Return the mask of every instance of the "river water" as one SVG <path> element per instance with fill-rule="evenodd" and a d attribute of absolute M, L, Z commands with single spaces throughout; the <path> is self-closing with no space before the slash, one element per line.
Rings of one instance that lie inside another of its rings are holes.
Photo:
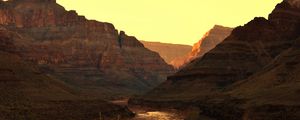
<path fill-rule="evenodd" d="M 130 107 L 129 109 L 135 113 L 136 114 L 135 118 L 130 119 L 133 120 L 184 120 L 186 117 L 183 116 L 179 111 L 175 110 L 167 109 L 169 110 L 154 110 L 145 108 L 137 107 Z M 115 101 L 111 101 L 112 103 L 124 106 L 127 106 L 127 100 L 119 100 Z"/>
<path fill-rule="evenodd" d="M 130 110 L 136 114 L 136 116 L 129 120 L 217 120 L 201 114 L 201 110 L 198 109 L 200 108 L 188 108 L 184 110 L 179 111 L 174 109 L 161 109 L 159 110 L 142 107 L 129 107 Z M 128 106 L 128 99 L 125 99 L 121 100 L 111 101 L 112 103 L 123 106 Z"/>
<path fill-rule="evenodd" d="M 181 118 L 175 114 L 170 113 L 166 112 L 156 111 L 151 111 L 153 112 L 142 113 L 138 113 L 135 118 L 132 119 L 135 120 L 183 120 L 183 118 Z"/>
<path fill-rule="evenodd" d="M 134 108 L 132 108 L 130 109 L 136 113 L 135 119 L 134 117 L 132 120 L 184 120 L 183 116 L 179 115 L 176 111 L 172 112 L 173 111 L 158 111 L 152 110 L 154 111 L 150 110 L 144 111 L 143 110 L 139 108 L 140 109 Z"/>

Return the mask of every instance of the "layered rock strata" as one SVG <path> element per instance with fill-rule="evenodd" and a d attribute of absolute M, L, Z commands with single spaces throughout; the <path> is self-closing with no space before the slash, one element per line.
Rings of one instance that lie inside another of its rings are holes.
<path fill-rule="evenodd" d="M 44 72 L 63 80 L 68 84 L 76 86 L 85 93 L 97 96 L 119 96 L 137 94 L 147 91 L 165 80 L 166 75 L 172 71 L 172 67 L 166 64 L 162 58 L 158 54 L 147 49 L 134 37 L 126 35 L 125 32 L 118 32 L 112 24 L 100 22 L 93 20 L 88 20 L 83 16 L 78 15 L 75 11 L 67 11 L 53 0 L 13 0 L 0 3 L 0 24 L 10 31 L 14 31 L 23 39 L 15 43 L 18 45 L 14 51 L 21 55 L 23 60 L 31 61 L 36 63 L 43 68 Z"/>
<path fill-rule="evenodd" d="M 175 67 L 177 67 L 176 63 L 173 62 L 174 60 L 183 58 L 187 57 L 187 54 L 191 51 L 192 47 L 192 46 L 187 45 L 173 44 L 166 43 L 154 42 L 142 41 L 142 42 L 146 48 L 147 48 L 160 54 L 163 59 L 169 64 Z"/>
<path fill-rule="evenodd" d="M 158 101 L 163 101 L 166 103 L 172 103 L 172 101 L 182 101 L 177 103 L 183 103 L 187 106 L 190 105 L 197 106 L 204 112 L 200 113 L 219 119 L 237 120 L 244 119 L 266 120 L 283 119 L 296 120 L 300 118 L 299 113 L 299 88 L 298 62 L 300 29 L 300 10 L 298 6 L 286 0 L 277 5 L 273 12 L 269 16 L 268 20 L 264 18 L 256 18 L 245 25 L 235 28 L 232 32 L 230 36 L 201 58 L 196 59 L 174 75 L 169 77 L 167 81 L 146 95 L 136 99 L 132 99 L 130 103 L 142 105 L 145 103 L 151 106 L 160 105 Z"/>
<path fill-rule="evenodd" d="M 177 69 L 182 68 L 187 64 L 193 61 L 194 59 L 199 58 L 200 58 L 205 54 L 214 48 L 220 43 L 227 37 L 231 34 L 232 28 L 220 26 L 221 25 L 215 25 L 212 29 L 207 32 L 197 43 L 195 43 L 192 49 L 189 53 L 185 55 L 181 58 L 178 58 L 174 60 L 171 62 Z"/>

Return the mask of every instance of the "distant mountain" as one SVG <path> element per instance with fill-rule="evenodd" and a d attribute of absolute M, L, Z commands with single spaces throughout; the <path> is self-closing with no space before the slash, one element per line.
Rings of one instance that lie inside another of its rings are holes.
<path fill-rule="evenodd" d="M 227 37 L 229 36 L 232 30 L 232 28 L 220 26 L 221 25 L 215 25 L 212 29 L 207 32 L 197 43 L 195 43 L 192 49 L 188 54 L 183 57 L 175 59 L 170 63 L 174 66 L 176 67 L 174 68 L 180 68 L 189 63 L 193 60 L 201 57 L 208 52 L 214 48 L 220 43 Z"/>
<path fill-rule="evenodd" d="M 100 22 L 93 20 L 87 20 L 84 16 L 80 16 L 74 11 L 67 11 L 53 0 L 13 0 L 6 2 L 0 1 L 0 24 L 9 31 L 13 31 L 20 36 L 21 41 L 13 41 L 16 46 L 15 52 L 19 54 L 23 60 L 36 63 L 43 68 L 43 72 L 63 81 L 79 90 L 86 95 L 103 98 L 111 98 L 136 94 L 140 94 L 151 89 L 164 81 L 167 75 L 172 72 L 173 68 L 165 62 L 158 54 L 147 49 L 135 37 L 126 35 L 122 30 L 119 34 L 112 24 Z"/>
<path fill-rule="evenodd" d="M 147 48 L 160 54 L 163 59 L 168 63 L 174 66 L 174 64 L 172 64 L 172 62 L 174 59 L 178 59 L 184 57 L 191 51 L 192 47 L 193 46 L 185 45 L 175 44 L 165 43 L 155 42 L 141 41 L 144 45 Z"/>
<path fill-rule="evenodd" d="M 238 120 L 242 119 L 265 120 L 281 119 L 296 120 L 300 118 L 299 90 L 300 86 L 299 81 L 299 63 L 300 59 L 299 54 L 300 22 L 300 8 L 296 7 L 287 0 L 284 0 L 282 3 L 278 4 L 274 10 L 269 16 L 268 20 L 264 18 L 256 18 L 243 26 L 238 27 L 233 30 L 230 36 L 201 58 L 197 58 L 191 63 L 187 65 L 175 74 L 169 77 L 167 81 L 152 91 L 145 95 L 135 99 L 131 99 L 130 103 L 149 106 L 170 107 L 196 106 L 203 112 L 198 114 L 204 114 L 213 118 L 221 120 Z"/>

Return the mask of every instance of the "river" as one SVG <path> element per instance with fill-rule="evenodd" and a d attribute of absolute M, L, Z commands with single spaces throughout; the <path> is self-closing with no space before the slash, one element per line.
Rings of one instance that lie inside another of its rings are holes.
<path fill-rule="evenodd" d="M 132 120 L 184 120 L 184 117 L 180 115 L 179 115 L 177 111 L 173 110 L 173 112 L 170 110 L 166 111 L 162 111 L 148 110 L 144 111 L 146 110 L 139 108 L 129 108 L 136 113 L 135 119 L 134 117 Z"/>
<path fill-rule="evenodd" d="M 130 107 L 128 108 L 136 114 L 136 116 L 130 120 L 200 120 L 198 119 L 205 120 L 215 120 L 204 116 L 199 116 L 199 111 L 195 110 L 180 111 L 173 109 L 158 110 L 146 108 L 140 107 Z M 124 106 L 128 106 L 127 105 L 128 100 L 117 100 L 115 101 L 111 101 L 112 103 Z"/>
<path fill-rule="evenodd" d="M 131 120 L 184 120 L 183 116 L 179 115 L 177 111 L 175 110 L 157 110 L 152 110 L 144 108 L 138 107 L 130 107 L 128 108 L 136 114 L 136 116 Z M 111 101 L 112 103 L 124 106 L 128 106 L 127 105 L 128 100 L 126 99 L 122 100 Z"/>

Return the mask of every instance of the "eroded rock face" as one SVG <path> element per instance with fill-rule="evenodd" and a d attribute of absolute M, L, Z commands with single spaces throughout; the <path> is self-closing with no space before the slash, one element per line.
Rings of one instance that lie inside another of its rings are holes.
<path fill-rule="evenodd" d="M 0 84 L 1 88 L 0 105 L 2 106 L 0 109 L 0 119 L 21 119 L 25 117 L 28 119 L 42 119 L 46 120 L 61 119 L 94 119 L 99 118 L 99 112 L 102 112 L 102 117 L 109 118 L 113 118 L 118 115 L 121 115 L 123 118 L 128 117 L 132 117 L 134 114 L 127 109 L 123 107 L 119 106 L 100 100 L 89 99 L 88 97 L 82 97 L 78 91 L 58 80 L 52 78 L 47 75 L 42 73 L 37 66 L 32 64 L 33 63 L 23 61 L 21 57 L 16 54 L 0 50 Z M 1 34 L 0 39 L 4 39 Z M 27 106 L 25 110 L 23 106 Z"/>
<path fill-rule="evenodd" d="M 171 63 L 177 66 L 174 66 L 179 69 L 180 68 L 184 67 L 186 63 L 187 64 L 189 63 L 193 60 L 197 58 L 200 58 L 205 54 L 214 48 L 220 43 L 227 37 L 229 36 L 232 30 L 232 28 L 225 27 L 218 25 L 216 25 L 210 30 L 196 43 L 194 45 L 191 52 L 183 58 L 180 58 L 172 61 Z"/>
<path fill-rule="evenodd" d="M 112 24 L 100 22 L 92 20 L 87 20 L 84 16 L 80 16 L 74 11 L 67 11 L 53 0 L 14 0 L 6 2 L 1 2 L 0 7 L 0 24 L 4 26 L 8 30 L 16 32 L 23 39 L 14 43 L 17 45 L 16 51 L 21 55 L 23 59 L 37 63 L 43 68 L 44 72 L 52 75 L 72 85 L 79 87 L 84 93 L 96 96 L 114 96 L 140 93 L 148 90 L 165 80 L 165 76 L 172 71 L 172 67 L 166 64 L 158 54 L 148 50 L 134 37 L 126 35 L 125 32 L 118 33 Z"/>
<path fill-rule="evenodd" d="M 261 18 L 256 18 L 245 25 L 235 28 L 232 32 L 230 36 L 201 58 L 196 59 L 174 75 L 169 77 L 168 81 L 139 99 L 154 103 L 158 101 L 187 101 L 198 105 L 202 109 L 204 114 L 219 119 L 227 119 L 232 120 L 237 119 L 264 119 L 268 120 L 277 119 L 288 119 L 295 120 L 300 118 L 299 113 L 299 87 L 299 69 L 298 71 L 299 52 L 300 22 L 299 17 L 300 9 L 292 5 L 288 1 L 284 1 L 278 4 L 273 12 L 269 15 L 269 19 Z M 188 102 L 186 105 L 191 105 Z"/>
<path fill-rule="evenodd" d="M 238 27 L 233 30 L 231 35 L 215 48 L 206 54 L 201 58 L 199 58 L 178 72 L 174 75 L 169 77 L 170 82 L 190 80 L 194 87 L 190 87 L 189 89 L 204 89 L 203 93 L 216 90 L 221 89 L 237 81 L 245 79 L 262 69 L 266 65 L 270 63 L 274 59 L 283 51 L 289 48 L 300 33 L 299 28 L 299 18 L 298 14 L 285 14 L 288 13 L 299 13 L 299 9 L 292 8 L 288 3 L 284 2 L 276 6 L 278 7 L 270 15 L 269 21 L 263 18 L 256 18 L 242 27 Z M 204 84 L 211 87 L 209 90 L 204 87 L 199 87 Z M 195 86 L 195 83 L 199 83 L 199 86 Z"/>
<path fill-rule="evenodd" d="M 225 38 L 229 36 L 232 30 L 232 28 L 224 27 L 219 25 L 215 25 L 211 30 L 207 32 L 204 36 L 199 42 L 195 44 L 191 53 L 191 56 L 196 57 L 202 56 L 209 51 L 216 47 L 216 45 L 217 45 L 222 42 Z"/>
<path fill-rule="evenodd" d="M 153 51 L 158 52 L 165 61 L 175 67 L 178 66 L 173 61 L 177 59 L 185 58 L 190 51 L 191 51 L 192 47 L 192 46 L 187 45 L 173 44 L 166 43 L 154 42 L 142 41 L 145 47 Z"/>
<path fill-rule="evenodd" d="M 298 0 L 284 0 L 286 1 L 291 5 L 295 7 L 300 7 L 300 1 Z"/>
<path fill-rule="evenodd" d="M 28 61 L 24 61 L 21 56 L 20 50 L 24 49 L 22 46 L 26 45 L 26 42 L 30 42 L 18 34 L 1 27 L 0 32 L 0 95 L 0 105 L 2 106 L 0 109 L 0 119 L 42 119 L 46 120 L 61 119 L 99 119 L 99 113 L 101 112 L 102 119 L 109 119 L 119 115 L 123 118 L 133 117 L 134 114 L 126 108 L 106 102 L 105 101 L 83 96 L 80 91 L 72 86 L 61 81 L 55 78 L 48 73 L 44 73 L 38 65 Z"/>

